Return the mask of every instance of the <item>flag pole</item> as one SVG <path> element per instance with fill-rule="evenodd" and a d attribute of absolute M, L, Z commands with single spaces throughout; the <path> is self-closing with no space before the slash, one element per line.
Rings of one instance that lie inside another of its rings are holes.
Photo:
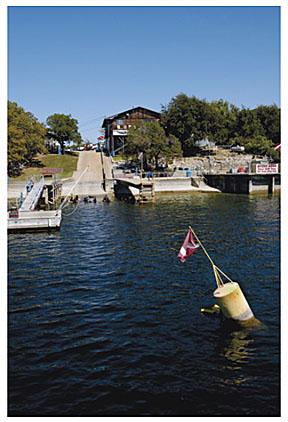
<path fill-rule="evenodd" d="M 195 237 L 205 254 L 211 263 L 215 278 L 217 286 L 219 287 L 224 284 L 218 272 L 218 267 L 217 267 L 208 253 L 200 240 L 190 225 L 189 228 Z"/>

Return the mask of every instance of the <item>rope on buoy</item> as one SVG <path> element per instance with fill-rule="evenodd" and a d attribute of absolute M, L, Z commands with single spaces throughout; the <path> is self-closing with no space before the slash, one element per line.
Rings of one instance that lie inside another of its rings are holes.
<path fill-rule="evenodd" d="M 182 262 L 185 262 L 186 258 L 195 252 L 195 249 L 200 246 L 207 257 L 212 267 L 217 287 L 212 296 L 215 298 L 217 303 L 213 305 L 213 309 L 201 308 L 201 312 L 212 313 L 219 312 L 221 310 L 224 316 L 229 319 L 237 321 L 242 324 L 253 324 L 256 320 L 252 311 L 238 283 L 232 280 L 215 264 L 202 243 L 190 225 L 189 230 L 178 255 Z M 226 279 L 229 282 L 224 283 L 222 277 Z M 169 249 L 175 250 L 173 247 Z M 185 252 L 181 252 L 183 248 Z M 196 245 L 196 241 L 199 243 Z"/>
<path fill-rule="evenodd" d="M 209 260 L 212 266 L 213 271 L 217 286 L 220 287 L 224 285 L 224 283 L 219 273 L 219 269 L 215 264 L 210 256 L 202 243 L 196 234 L 193 230 L 191 226 L 189 226 L 189 228 L 195 237 L 200 246 Z M 229 278 L 223 273 L 220 269 L 220 273 L 226 277 Z"/>
<path fill-rule="evenodd" d="M 213 270 L 217 286 L 217 288 L 214 292 L 213 295 L 217 302 L 217 304 L 220 308 L 225 317 L 231 319 L 242 322 L 252 320 L 254 317 L 253 311 L 251 309 L 238 283 L 233 281 L 217 266 L 215 264 L 211 258 L 200 240 L 196 234 L 189 225 L 189 228 L 193 234 L 212 265 Z M 225 284 L 222 279 L 221 275 L 226 278 L 230 282 Z"/>

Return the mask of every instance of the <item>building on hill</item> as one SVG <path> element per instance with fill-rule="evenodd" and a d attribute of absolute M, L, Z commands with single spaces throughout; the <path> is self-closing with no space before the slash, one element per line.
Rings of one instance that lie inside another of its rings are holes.
<path fill-rule="evenodd" d="M 160 120 L 160 113 L 143 107 L 138 106 L 134 108 L 124 111 L 109 117 L 106 117 L 103 121 L 102 128 L 106 129 L 105 130 L 105 138 L 107 151 L 113 156 L 119 152 L 124 150 L 125 146 L 125 138 L 127 137 L 129 129 L 135 122 L 140 120 L 145 121 Z"/>

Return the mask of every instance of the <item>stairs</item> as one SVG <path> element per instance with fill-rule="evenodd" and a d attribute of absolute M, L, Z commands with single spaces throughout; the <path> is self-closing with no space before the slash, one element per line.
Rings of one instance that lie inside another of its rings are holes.
<path fill-rule="evenodd" d="M 139 203 L 142 203 L 153 202 L 155 198 L 155 194 L 154 185 L 153 181 L 142 181 L 139 193 Z"/>

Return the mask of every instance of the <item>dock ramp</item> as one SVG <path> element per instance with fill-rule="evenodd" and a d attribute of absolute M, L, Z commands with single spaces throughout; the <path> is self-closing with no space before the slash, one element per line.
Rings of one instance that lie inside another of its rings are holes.
<path fill-rule="evenodd" d="M 21 211 L 33 211 L 37 205 L 38 202 L 42 194 L 42 193 L 44 186 L 44 177 L 41 177 L 40 181 L 35 183 L 34 184 L 32 188 L 28 193 L 19 209 Z"/>

